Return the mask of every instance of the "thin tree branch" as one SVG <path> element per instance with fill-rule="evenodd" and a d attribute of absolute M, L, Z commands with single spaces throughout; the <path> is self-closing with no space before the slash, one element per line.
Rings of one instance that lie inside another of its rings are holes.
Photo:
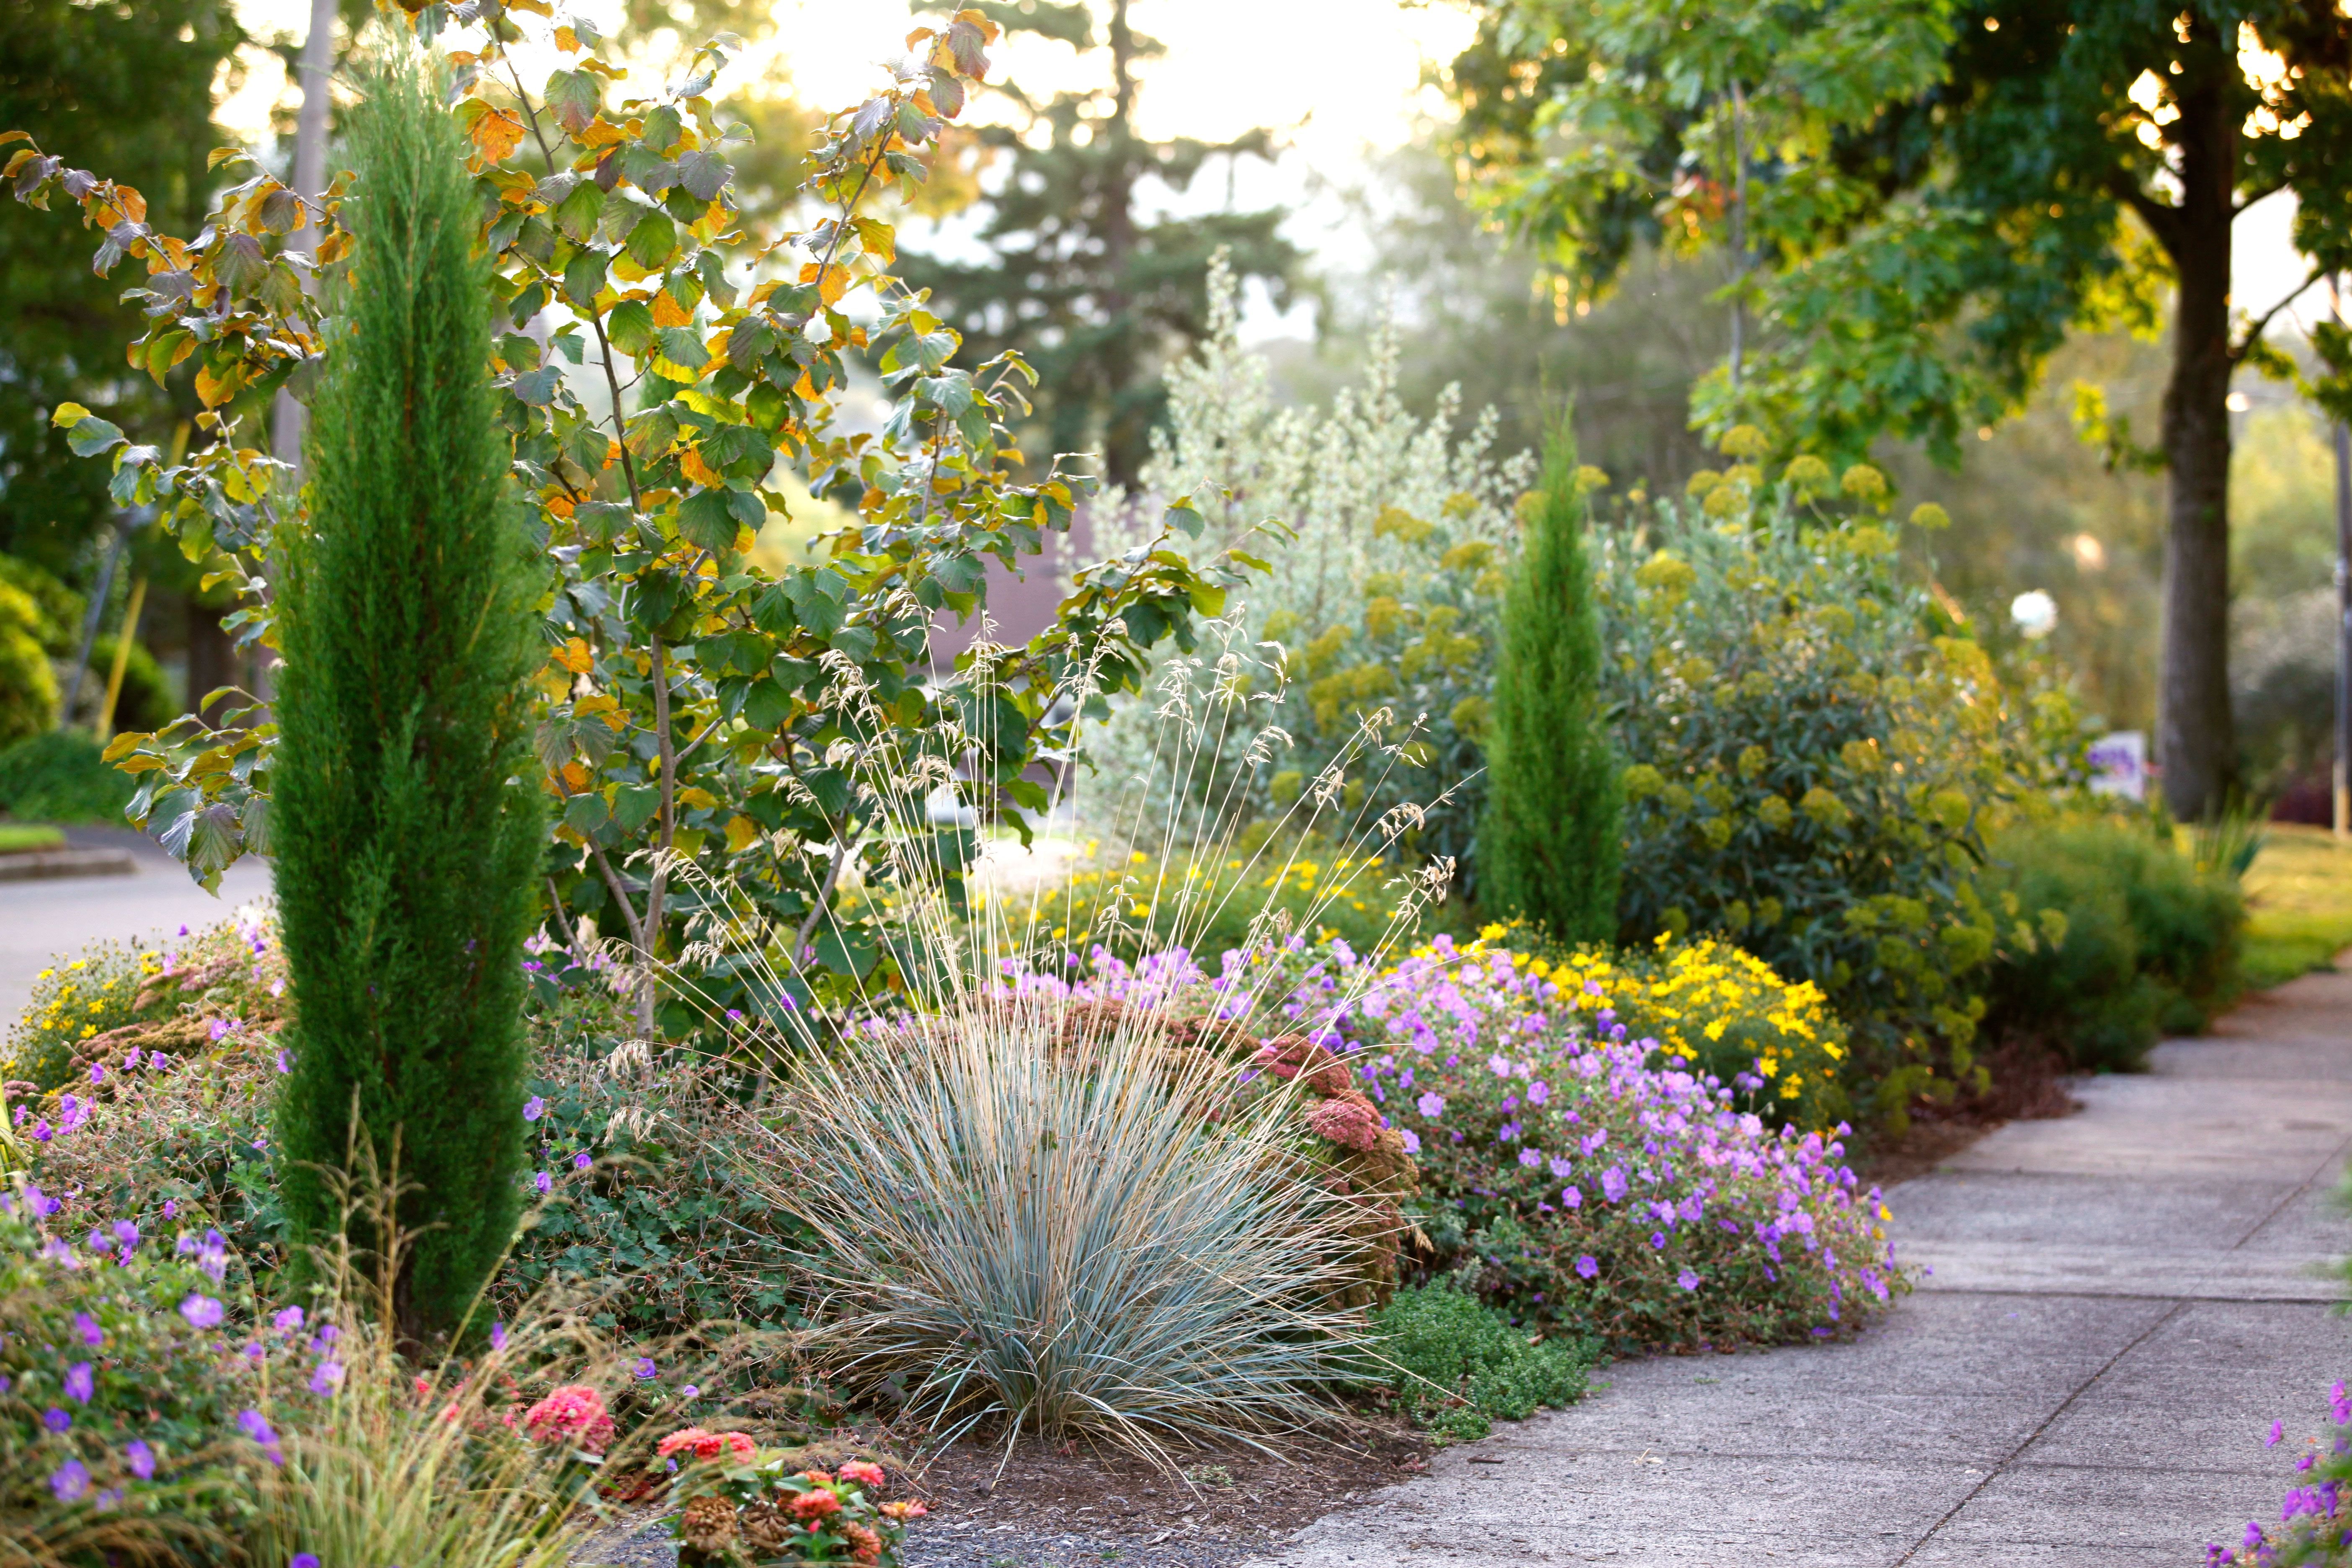
<path fill-rule="evenodd" d="M 2179 209 L 2155 200 L 2123 175 L 2117 174 L 2108 181 L 2109 193 L 2134 211 L 2177 265 L 2184 237 L 2183 218 Z"/>
<path fill-rule="evenodd" d="M 644 929 L 620 879 L 599 847 L 590 844 L 590 853 L 608 888 L 618 903 L 634 945 L 649 967 L 653 954 L 644 940 Z"/>
<path fill-rule="evenodd" d="M 2233 364 L 2242 361 L 2260 339 L 2270 321 L 2304 292 L 2321 279 L 2325 273 L 2325 268 L 2315 265 L 2303 281 L 2268 310 L 2250 321 L 2245 335 L 2230 350 L 2230 359 Z"/>

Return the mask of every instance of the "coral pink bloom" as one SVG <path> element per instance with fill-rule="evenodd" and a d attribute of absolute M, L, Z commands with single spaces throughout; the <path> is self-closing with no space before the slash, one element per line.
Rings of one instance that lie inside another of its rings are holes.
<path fill-rule="evenodd" d="M 887 1476 L 879 1466 L 867 1461 L 853 1459 L 839 1466 L 838 1474 L 841 1480 L 879 1489 L 886 1484 Z"/>
<path fill-rule="evenodd" d="M 842 1506 L 840 1499 L 830 1490 L 814 1489 L 798 1496 L 790 1506 L 791 1511 L 798 1518 L 812 1524 L 838 1511 Z"/>
<path fill-rule="evenodd" d="M 567 1441 L 592 1454 L 603 1454 L 614 1436 L 614 1422 L 605 1408 L 599 1392 L 591 1385 L 575 1384 L 559 1386 L 527 1411 L 522 1425 L 534 1440 L 542 1442 Z"/>

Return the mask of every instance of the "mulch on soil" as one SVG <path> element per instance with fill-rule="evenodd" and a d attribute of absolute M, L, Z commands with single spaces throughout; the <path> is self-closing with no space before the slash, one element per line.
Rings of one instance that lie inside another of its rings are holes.
<path fill-rule="evenodd" d="M 1180 1451 L 1171 1456 L 1181 1473 L 1171 1473 L 1132 1454 L 1107 1447 L 1023 1441 L 1008 1457 L 996 1445 L 961 1442 L 921 1465 L 908 1484 L 933 1510 L 910 1536 L 906 1561 L 916 1568 L 1056 1568 L 1116 1562 L 1125 1568 L 1225 1568 L 1320 1517 L 1424 1469 L 1430 1447 L 1422 1435 L 1402 1425 L 1360 1422 L 1324 1440 L 1290 1440 L 1278 1458 L 1235 1443 Z"/>
<path fill-rule="evenodd" d="M 891 1496 L 920 1498 L 931 1512 L 910 1529 L 902 1561 L 910 1568 L 1230 1568 L 1318 1518 L 1361 1500 L 1424 1469 L 1431 1448 L 1424 1436 L 1402 1423 L 1361 1419 L 1322 1439 L 1288 1439 L 1275 1457 L 1234 1443 L 1175 1451 L 1173 1473 L 1123 1450 L 1073 1442 L 1051 1446 L 1025 1437 L 1007 1458 L 1002 1447 L 967 1440 L 907 1466 L 890 1461 Z M 584 1568 L 669 1568 L 677 1555 L 650 1507 L 597 1534 L 573 1560 Z M 898 1447 L 877 1434 L 872 1448 Z"/>

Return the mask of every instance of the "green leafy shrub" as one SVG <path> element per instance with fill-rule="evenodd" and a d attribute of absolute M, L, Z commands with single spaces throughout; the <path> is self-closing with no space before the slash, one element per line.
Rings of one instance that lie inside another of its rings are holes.
<path fill-rule="evenodd" d="M 550 1283 L 596 1287 L 593 1313 L 596 1324 L 638 1339 L 686 1334 L 715 1321 L 766 1329 L 806 1326 L 794 1303 L 805 1298 L 808 1278 L 793 1262 L 810 1256 L 815 1237 L 736 1177 L 752 1157 L 736 1100 L 745 1088 L 725 1065 L 676 1050 L 656 1057 L 641 1046 L 620 1045 L 601 1054 L 544 1039 L 529 1085 L 533 1188 L 546 1184 L 492 1286 L 492 1298 L 511 1312 Z"/>
<path fill-rule="evenodd" d="M 0 747 L 39 735 L 56 723 L 59 698 L 53 671 L 39 636 L 43 622 L 39 608 L 30 596 L 5 581 L 0 581 Z"/>
<path fill-rule="evenodd" d="M 68 658 L 75 653 L 88 602 L 52 574 L 21 558 L 0 552 L 0 584 L 16 589 L 30 598 L 36 609 L 35 633 L 42 647 L 54 658 Z"/>
<path fill-rule="evenodd" d="M 1975 642 L 1934 633 L 1936 610 L 1897 563 L 1893 525 L 1799 509 L 1791 481 L 1750 514 L 1712 504 L 1733 489 L 1725 480 L 1701 507 L 1659 503 L 1644 527 L 1602 535 L 1599 556 L 1609 696 L 1626 770 L 1627 839 L 1621 912 L 1626 942 L 1684 931 L 1723 932 L 1785 975 L 1815 983 L 1853 1033 L 1848 1081 L 1859 1107 L 1895 1122 L 1916 1094 L 1970 1074 L 1987 966 L 2006 932 L 1977 884 L 1988 811 L 2032 781 L 2037 727 L 2072 733 L 2072 713 L 2057 701 L 2024 713 Z M 1879 478 L 1865 468 L 1850 476 L 1851 488 L 1871 493 Z"/>
<path fill-rule="evenodd" d="M 1531 1338 L 1497 1311 L 1449 1282 L 1403 1289 L 1372 1318 L 1380 1339 L 1377 1348 L 1401 1406 L 1421 1425 L 1446 1437 L 1467 1440 L 1487 1436 L 1494 1419 L 1522 1420 L 1542 1408 L 1562 1408 L 1584 1396 L 1599 1350 L 1590 1339 Z"/>
<path fill-rule="evenodd" d="M 2076 1069 L 2129 1069 L 2163 1034 L 2199 1033 L 2231 995 L 2244 912 L 2243 897 L 2227 873 L 2205 870 L 2146 828 L 2114 817 L 2078 816 L 2007 828 L 1993 842 L 1996 883 L 2005 906 L 2036 914 L 2042 942 L 2012 941 L 1992 975 L 1988 1028 L 2001 1037 L 2026 1037 L 2054 1048 Z"/>
<path fill-rule="evenodd" d="M 1488 735 L 1487 799 L 1477 847 L 1479 902 L 1496 913 L 1521 915 L 1562 942 L 1608 940 L 1617 930 L 1622 793 L 1599 705 L 1600 637 L 1584 542 L 1585 492 L 1602 477 L 1578 468 L 1572 437 L 1564 423 L 1551 438 L 1541 486 L 1530 508 L 1528 542 L 1510 573 Z"/>
<path fill-rule="evenodd" d="M 121 826 L 136 787 L 131 778 L 105 764 L 98 742 L 82 732 L 53 730 L 0 750 L 0 807 L 20 820 Z"/>

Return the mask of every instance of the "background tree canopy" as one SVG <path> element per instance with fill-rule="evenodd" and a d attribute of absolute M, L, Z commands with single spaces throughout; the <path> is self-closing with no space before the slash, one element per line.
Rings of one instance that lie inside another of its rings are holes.
<path fill-rule="evenodd" d="M 2329 154 L 2352 129 L 2352 22 L 2322 3 L 2057 4 L 2028 7 L 1878 0 L 1805 13 L 1747 5 L 1693 17 L 1652 0 L 1509 0 L 1486 7 L 1477 44 L 1455 63 L 1465 145 L 1494 202 L 1590 288 L 1612 282 L 1636 236 L 1730 247 L 1734 300 L 1761 326 L 1696 393 L 1694 410 L 1713 429 L 1752 419 L 1782 445 L 1852 458 L 1885 435 L 1920 438 L 1948 462 L 1963 430 L 2019 409 L 2069 330 L 2151 323 L 2174 291 L 2173 357 L 2158 446 L 2143 449 L 2087 397 L 2084 423 L 2117 462 L 2160 464 L 2168 474 L 2165 626 L 2158 742 L 2170 804 L 2184 816 L 2212 810 L 2231 784 L 2235 762 L 2228 674 L 2230 382 L 2238 368 L 2288 369 L 2260 335 L 2280 301 L 2232 302 L 2230 228 L 2253 202 L 2289 190 L 2300 204 L 2294 243 L 2320 272 L 2352 263 L 2352 171 Z"/>
<path fill-rule="evenodd" d="M 0 10 L 0 126 L 29 125 L 143 193 L 156 226 L 188 232 L 201 222 L 212 187 L 205 157 L 222 139 L 212 124 L 214 82 L 222 64 L 244 38 L 226 0 L 13 0 Z M 70 400 L 89 405 L 142 439 L 160 442 L 172 417 L 170 398 L 146 377 L 124 374 L 121 345 L 135 332 L 136 310 L 118 300 L 125 283 L 92 273 L 88 236 L 71 220 L 0 225 L 0 298 L 8 301 L 9 329 L 0 336 L 0 552 L 23 557 L 62 575 L 71 572 L 81 542 L 102 525 L 109 506 L 105 468 L 70 452 L 66 431 L 48 426 L 50 409 Z"/>
<path fill-rule="evenodd" d="M 1132 487 L 1149 453 L 1149 433 L 1166 403 L 1160 372 L 1174 350 L 1199 341 L 1206 333 L 1208 260 L 1223 247 L 1237 275 L 1265 280 L 1283 304 L 1302 255 L 1276 231 L 1286 214 L 1279 209 L 1152 218 L 1139 209 L 1147 181 L 1183 193 L 1214 158 L 1272 157 L 1273 139 L 1262 130 L 1220 144 L 1187 138 L 1151 142 L 1135 132 L 1136 64 L 1161 53 L 1161 46 L 1129 25 L 1129 0 L 1110 0 L 1097 42 L 1096 15 L 1084 4 L 982 6 L 1006 30 L 1044 36 L 1102 58 L 1108 79 L 1097 89 L 1035 102 L 1013 85 L 1003 89 L 1028 118 L 1026 125 L 986 127 L 981 140 L 1005 163 L 983 197 L 989 213 L 978 237 L 990 256 L 971 262 L 909 254 L 902 269 L 909 285 L 932 290 L 931 308 L 962 334 L 968 359 L 977 363 L 1017 343 L 1039 373 L 1038 412 L 1051 452 L 1097 451 L 1108 483 Z"/>

